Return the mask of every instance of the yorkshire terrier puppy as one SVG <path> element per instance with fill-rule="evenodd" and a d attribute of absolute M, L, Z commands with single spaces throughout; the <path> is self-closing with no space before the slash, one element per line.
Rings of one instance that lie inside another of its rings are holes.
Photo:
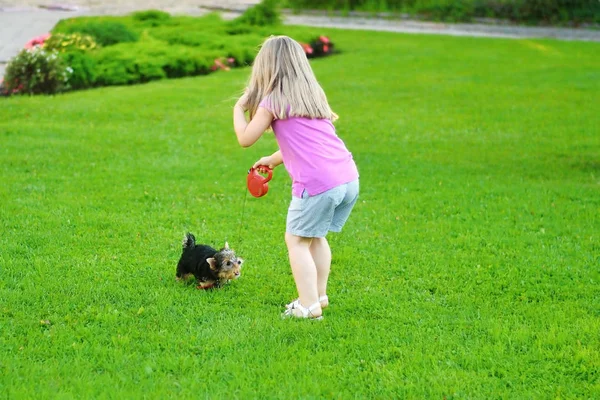
<path fill-rule="evenodd" d="M 234 251 L 230 249 L 226 241 L 224 248 L 218 251 L 207 245 L 197 245 L 193 234 L 187 233 L 183 240 L 183 249 L 182 254 L 177 266 L 176 279 L 178 280 L 185 279 L 192 275 L 195 277 L 198 289 L 207 289 L 215 287 L 219 287 L 231 280 L 239 278 L 243 259 L 237 257 Z"/>

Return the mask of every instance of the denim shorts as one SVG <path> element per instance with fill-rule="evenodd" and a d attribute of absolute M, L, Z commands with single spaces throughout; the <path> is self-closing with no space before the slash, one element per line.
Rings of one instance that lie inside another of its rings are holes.
<path fill-rule="evenodd" d="M 329 231 L 336 232 L 340 232 L 347 220 L 358 198 L 359 192 L 359 183 L 358 179 L 349 183 L 338 186 L 320 194 L 311 197 L 305 189 L 301 198 L 293 196 L 288 211 L 286 226 L 286 231 L 294 235 L 302 237 L 325 237 Z"/>

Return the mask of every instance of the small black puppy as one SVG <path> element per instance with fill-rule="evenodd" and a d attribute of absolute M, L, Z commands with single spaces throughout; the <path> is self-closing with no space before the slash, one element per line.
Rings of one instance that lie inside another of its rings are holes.
<path fill-rule="evenodd" d="M 237 257 L 234 251 L 230 249 L 226 241 L 225 247 L 218 251 L 207 245 L 197 245 L 193 234 L 187 233 L 183 240 L 183 249 L 182 254 L 177 266 L 176 279 L 178 280 L 185 279 L 192 275 L 196 278 L 198 289 L 207 289 L 215 287 L 219 287 L 233 279 L 237 279 L 241 273 L 242 259 Z"/>

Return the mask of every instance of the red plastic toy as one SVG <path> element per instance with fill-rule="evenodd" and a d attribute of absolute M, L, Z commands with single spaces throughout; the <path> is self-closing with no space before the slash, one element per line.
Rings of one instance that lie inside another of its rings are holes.
<path fill-rule="evenodd" d="M 255 197 L 261 197 L 267 194 L 268 190 L 268 183 L 272 178 L 272 169 L 265 166 L 261 166 L 260 169 L 262 170 L 266 170 L 268 174 L 266 177 L 260 174 L 257 168 L 251 168 L 248 173 L 247 180 L 247 186 L 250 193 Z"/>

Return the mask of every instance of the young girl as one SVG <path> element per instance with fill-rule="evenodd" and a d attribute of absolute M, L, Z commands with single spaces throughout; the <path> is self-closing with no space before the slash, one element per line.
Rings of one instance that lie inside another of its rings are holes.
<path fill-rule="evenodd" d="M 340 232 L 357 200 L 359 191 L 358 172 L 352 156 L 336 133 L 332 123 L 337 117 L 328 104 L 326 96 L 316 78 L 301 45 L 285 35 L 267 39 L 263 44 L 255 60 L 247 89 L 237 102 L 233 111 L 234 128 L 240 145 L 245 148 L 253 145 L 269 127 L 273 129 L 279 150 L 269 156 L 263 157 L 254 164 L 254 168 L 275 167 L 283 163 L 292 180 L 292 199 L 288 210 L 285 239 L 292 271 L 299 297 L 287 306 L 283 316 L 322 319 L 322 309 L 329 305 L 326 292 L 331 262 L 331 252 L 326 236 L 329 231 Z M 249 112 L 250 123 L 246 120 L 245 111 Z"/>

